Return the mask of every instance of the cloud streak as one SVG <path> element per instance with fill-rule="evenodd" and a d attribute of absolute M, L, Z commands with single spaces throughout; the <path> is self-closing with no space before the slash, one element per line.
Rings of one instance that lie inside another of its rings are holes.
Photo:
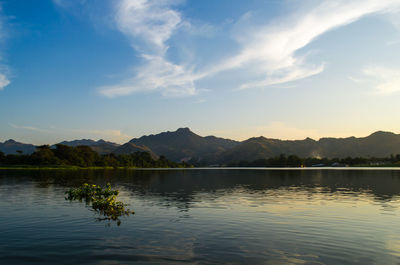
<path fill-rule="evenodd" d="M 42 129 L 31 126 L 18 125 L 14 124 L 10 124 L 11 127 L 16 129 L 20 129 L 32 131 L 44 133 L 51 133 L 51 131 L 50 130 Z"/>
<path fill-rule="evenodd" d="M 11 82 L 7 76 L 7 75 L 4 70 L 5 69 L 7 69 L 8 68 L 3 65 L 1 68 L 2 72 L 1 74 L 0 72 L 0 91 L 2 90 L 11 83 Z M 2 8 L 1 4 L 0 7 L 0 40 L 4 40 L 6 34 L 5 33 L 5 19 L 3 15 Z M 1 56 L 0 59 L 1 61 Z"/>
<path fill-rule="evenodd" d="M 1 90 L 5 89 L 3 88 L 9 85 L 10 83 L 10 81 L 5 74 L 0 74 L 0 90 Z"/>
<path fill-rule="evenodd" d="M 325 62 L 310 63 L 307 55 L 299 55 L 302 49 L 322 35 L 337 28 L 345 26 L 371 14 L 393 13 L 399 11 L 400 5 L 399 0 L 338 0 L 320 1 L 318 5 L 280 18 L 273 22 L 261 24 L 253 13 L 247 13 L 233 26 L 239 29 L 232 36 L 238 44 L 238 49 L 235 54 L 227 54 L 223 60 L 217 61 L 211 61 L 204 65 L 177 63 L 167 59 L 169 48 L 168 43 L 180 29 L 190 24 L 179 11 L 174 8 L 179 2 L 171 0 L 158 1 L 152 0 L 119 0 L 116 5 L 115 20 L 118 30 L 128 37 L 132 46 L 139 54 L 143 62 L 141 66 L 137 67 L 134 75 L 115 85 L 100 87 L 100 92 L 109 97 L 125 95 L 137 92 L 152 92 L 157 91 L 166 96 L 174 96 L 193 95 L 197 93 L 196 82 L 202 79 L 210 79 L 223 72 L 241 70 L 238 74 L 240 78 L 239 88 L 245 89 L 278 85 L 303 79 L 319 74 L 325 70 Z"/>
<path fill-rule="evenodd" d="M 337 28 L 347 25 L 354 22 L 367 15 L 378 13 L 392 12 L 400 7 L 400 1 L 355 0 L 351 1 L 342 1 L 324 1 L 316 7 L 310 10 L 282 19 L 271 25 L 250 29 L 250 33 L 239 32 L 238 40 L 242 45 L 242 50 L 236 55 L 223 62 L 216 67 L 211 72 L 219 72 L 237 68 L 252 68 L 256 67 L 264 72 L 265 78 L 257 81 L 251 81 L 241 85 L 241 88 L 260 87 L 285 83 L 301 79 L 321 73 L 324 69 L 324 64 L 316 65 L 307 64 L 305 59 L 296 55 L 297 52 L 325 33 Z M 250 15 L 247 14 L 243 20 L 249 20 Z M 244 30 L 249 31 L 248 26 Z M 240 37 L 244 34 L 245 38 Z"/>
<path fill-rule="evenodd" d="M 115 22 L 118 29 L 130 39 L 132 46 L 140 55 L 144 64 L 137 68 L 133 77 L 127 79 L 116 85 L 104 86 L 99 88 L 101 93 L 106 96 L 111 97 L 125 95 L 137 92 L 148 92 L 159 91 L 165 96 L 177 96 L 194 95 L 196 91 L 194 84 L 196 77 L 188 67 L 184 65 L 174 63 L 165 58 L 169 47 L 167 43 L 175 31 L 181 26 L 183 21 L 180 13 L 172 8 L 176 1 L 134 0 L 120 0 L 116 5 Z"/>
<path fill-rule="evenodd" d="M 386 67 L 378 65 L 370 65 L 363 68 L 363 74 L 368 78 L 370 82 L 375 84 L 375 92 L 378 94 L 386 95 L 395 93 L 400 91 L 400 69 Z"/>
<path fill-rule="evenodd" d="M 125 80 L 120 84 L 108 86 L 104 86 L 100 88 L 102 94 L 109 97 L 125 95 L 137 92 L 151 92 L 159 90 L 164 96 L 179 96 L 192 95 L 196 94 L 196 91 L 194 83 L 195 77 L 191 71 L 187 70 L 184 66 L 172 63 L 167 60 L 162 56 L 148 55 L 142 55 L 142 56 L 146 63 L 136 70 L 136 75 L 129 79 Z"/>
<path fill-rule="evenodd" d="M 17 125 L 10 122 L 10 126 L 15 129 L 29 131 L 33 132 L 44 133 L 48 135 L 64 135 L 62 134 L 68 135 L 72 133 L 75 135 L 81 135 L 85 138 L 91 137 L 111 139 L 112 141 L 121 142 L 125 142 L 131 139 L 132 136 L 125 134 L 119 130 L 107 129 L 109 130 L 83 129 L 72 129 L 68 128 L 68 129 L 55 128 L 47 129 L 39 128 L 27 125 Z"/>

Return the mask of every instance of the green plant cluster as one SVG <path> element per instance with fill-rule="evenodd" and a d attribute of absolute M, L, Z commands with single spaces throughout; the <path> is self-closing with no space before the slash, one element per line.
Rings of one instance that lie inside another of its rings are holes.
<path fill-rule="evenodd" d="M 125 208 L 127 205 L 122 202 L 116 200 L 117 195 L 118 197 L 119 191 L 117 190 L 113 190 L 109 182 L 104 189 L 97 185 L 90 185 L 86 183 L 80 187 L 76 188 L 72 188 L 65 192 L 67 195 L 66 200 L 78 200 L 80 201 L 85 200 L 86 204 L 91 204 L 93 210 L 100 214 L 104 218 L 98 218 L 101 220 L 110 220 L 117 221 L 117 225 L 120 225 L 121 221 L 120 222 L 119 217 L 123 216 L 127 216 L 135 212 Z"/>

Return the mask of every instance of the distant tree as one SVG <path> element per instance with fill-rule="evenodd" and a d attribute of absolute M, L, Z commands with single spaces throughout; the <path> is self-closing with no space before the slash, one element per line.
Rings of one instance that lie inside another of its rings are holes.
<path fill-rule="evenodd" d="M 60 160 L 56 157 L 52 150 L 51 150 L 49 145 L 44 145 L 37 147 L 37 149 L 31 156 L 31 160 L 34 164 L 43 165 L 56 165 L 60 164 Z"/>
<path fill-rule="evenodd" d="M 24 155 L 20 151 L 18 155 L 14 154 L 6 156 L 4 153 L 0 152 L 0 163 L 4 165 L 71 165 L 83 167 L 102 166 L 115 167 L 141 167 L 145 168 L 154 167 L 190 167 L 191 165 L 184 163 L 178 163 L 170 161 L 165 157 L 161 156 L 157 160 L 153 158 L 149 152 L 138 152 L 131 154 L 123 154 L 118 156 L 114 154 L 100 155 L 88 146 L 80 146 L 74 147 L 58 144 L 53 149 L 48 145 L 44 145 L 37 147 L 35 152 L 30 155 Z"/>
<path fill-rule="evenodd" d="M 303 163 L 302 159 L 298 157 L 295 155 L 290 155 L 289 157 L 288 155 L 287 162 L 287 166 L 294 167 L 299 167 L 303 165 Z"/>
<path fill-rule="evenodd" d="M 6 157 L 4 153 L 1 151 L 0 152 L 0 163 L 3 163 Z"/>
<path fill-rule="evenodd" d="M 57 158 L 61 160 L 62 164 L 70 165 L 74 165 L 78 162 L 77 159 L 76 154 L 75 156 L 73 147 L 67 146 L 68 145 L 57 144 L 55 149 L 53 151 Z"/>
<path fill-rule="evenodd" d="M 114 154 L 107 154 L 109 155 L 104 155 L 102 159 L 102 166 L 112 167 L 116 167 L 115 168 L 119 166 L 119 162 Z"/>
<path fill-rule="evenodd" d="M 99 156 L 97 152 L 93 151 L 89 146 L 79 146 L 74 148 L 75 150 L 76 156 L 79 157 L 80 163 L 77 165 L 84 167 L 88 167 L 95 166 L 96 162 L 99 160 Z"/>

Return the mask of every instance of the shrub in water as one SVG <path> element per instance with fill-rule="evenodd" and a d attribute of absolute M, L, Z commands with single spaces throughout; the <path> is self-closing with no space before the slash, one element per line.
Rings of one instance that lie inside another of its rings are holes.
<path fill-rule="evenodd" d="M 118 226 L 121 223 L 119 219 L 120 216 L 127 216 L 135 213 L 129 209 L 125 209 L 126 204 L 116 200 L 117 195 L 119 194 L 119 190 L 112 190 L 111 185 L 108 183 L 104 189 L 97 185 L 90 185 L 85 183 L 80 187 L 76 188 L 72 188 L 65 192 L 67 195 L 66 200 L 77 200 L 81 201 L 84 200 L 88 204 L 92 204 L 92 209 L 97 212 L 105 218 L 99 218 L 99 220 L 110 220 L 117 221 Z"/>

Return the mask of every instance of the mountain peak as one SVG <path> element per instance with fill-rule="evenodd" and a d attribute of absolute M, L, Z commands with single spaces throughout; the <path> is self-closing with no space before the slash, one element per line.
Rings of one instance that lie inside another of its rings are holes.
<path fill-rule="evenodd" d="M 8 140 L 3 143 L 6 144 L 6 143 L 9 144 L 13 144 L 17 143 L 15 140 L 11 139 Z"/>
<path fill-rule="evenodd" d="M 192 133 L 192 131 L 187 127 L 183 127 L 185 128 L 180 128 L 176 130 L 176 133 Z"/>
<path fill-rule="evenodd" d="M 392 136 L 396 136 L 396 134 L 392 132 L 382 131 L 377 131 L 368 136 L 369 137 L 379 137 Z"/>

